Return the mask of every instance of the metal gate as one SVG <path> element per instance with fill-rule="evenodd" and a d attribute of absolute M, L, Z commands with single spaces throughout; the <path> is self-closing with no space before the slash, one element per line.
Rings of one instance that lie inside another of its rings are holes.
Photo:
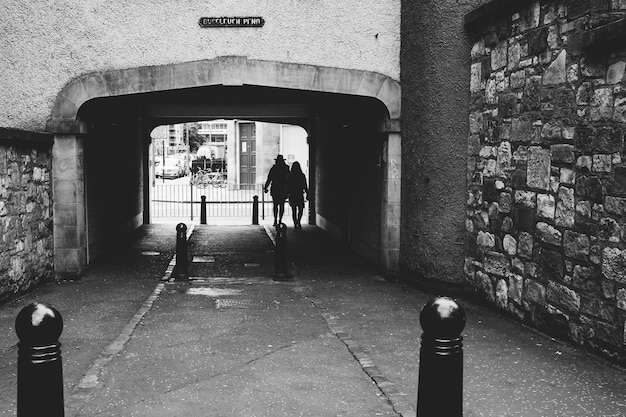
<path fill-rule="evenodd" d="M 192 181 L 186 184 L 155 183 L 152 188 L 151 203 L 151 216 L 153 222 L 157 222 L 161 219 L 170 219 L 175 218 L 195 220 L 199 221 L 202 200 L 202 196 L 206 196 L 206 208 L 207 220 L 210 224 L 211 219 L 237 218 L 241 220 L 248 219 L 252 220 L 253 198 L 256 194 L 259 199 L 259 218 L 264 219 L 266 215 L 272 217 L 272 201 L 268 194 L 263 193 L 262 184 L 241 184 L 235 185 L 229 184 L 222 178 L 216 178 L 214 182 L 200 183 Z M 291 208 L 286 202 L 283 221 L 291 219 Z"/>

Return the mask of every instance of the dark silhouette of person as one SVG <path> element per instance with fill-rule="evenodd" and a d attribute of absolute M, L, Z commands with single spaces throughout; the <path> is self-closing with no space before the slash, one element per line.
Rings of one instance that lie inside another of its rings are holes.
<path fill-rule="evenodd" d="M 275 160 L 275 164 L 271 167 L 266 181 L 264 187 L 264 192 L 268 193 L 268 188 L 271 184 L 271 189 L 270 193 L 273 201 L 274 226 L 282 222 L 282 218 L 284 214 L 284 206 L 287 196 L 287 191 L 286 187 L 287 177 L 289 173 L 289 167 L 285 162 L 283 156 L 279 154 Z"/>
<path fill-rule="evenodd" d="M 295 230 L 302 230 L 301 221 L 303 215 L 305 196 L 307 201 L 308 199 L 309 190 L 306 182 L 306 178 L 301 168 L 300 163 L 296 161 L 292 165 L 291 170 L 287 178 L 287 194 L 289 199 L 289 203 L 292 209 L 292 217 L 294 224 Z"/>

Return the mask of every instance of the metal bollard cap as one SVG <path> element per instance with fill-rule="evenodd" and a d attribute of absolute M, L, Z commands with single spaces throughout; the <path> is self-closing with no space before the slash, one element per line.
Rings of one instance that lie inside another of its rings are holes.
<path fill-rule="evenodd" d="M 443 296 L 439 296 L 429 300 L 423 308 L 420 314 L 420 324 L 424 333 L 436 338 L 454 338 L 459 337 L 465 326 L 466 322 L 466 315 L 464 309 L 452 298 Z"/>
<path fill-rule="evenodd" d="M 15 327 L 16 333 L 21 343 L 31 346 L 44 346 L 57 343 L 63 329 L 63 320 L 61 315 L 58 310 L 48 303 L 42 302 L 33 302 L 23 308 L 18 314 L 15 321 Z"/>

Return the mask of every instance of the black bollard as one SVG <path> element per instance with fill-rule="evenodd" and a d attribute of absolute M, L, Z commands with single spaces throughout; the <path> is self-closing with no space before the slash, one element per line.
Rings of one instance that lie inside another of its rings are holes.
<path fill-rule="evenodd" d="M 15 321 L 15 329 L 19 340 L 18 347 L 17 402 L 17 417 L 32 417 L 45 415 L 51 417 L 64 417 L 63 377 L 62 372 L 61 344 L 59 338 L 63 329 L 63 321 L 60 313 L 48 303 L 34 302 L 23 308 L 18 314 Z"/>
<path fill-rule="evenodd" d="M 207 224 L 207 207 L 206 196 L 202 194 L 201 198 L 200 223 L 203 224 Z"/>
<path fill-rule="evenodd" d="M 461 333 L 465 327 L 466 319 L 464 309 L 454 300 L 448 297 L 437 297 L 430 300 L 423 308 L 420 314 L 420 323 L 423 331 L 420 354 L 417 411 L 417 417 L 463 417 L 463 361 L 462 338 Z"/>
<path fill-rule="evenodd" d="M 176 227 L 177 234 L 176 243 L 176 263 L 174 271 L 174 275 L 176 280 L 188 280 L 188 253 L 187 238 L 186 234 L 187 230 L 187 226 L 183 223 L 179 223 Z"/>
<path fill-rule="evenodd" d="M 256 195 L 253 196 L 252 217 L 252 224 L 254 225 L 258 225 L 259 223 L 259 197 Z"/>
<path fill-rule="evenodd" d="M 276 227 L 277 233 L 276 237 L 275 260 L 275 269 L 274 280 L 279 281 L 283 281 L 288 279 L 289 277 L 287 265 L 287 226 L 283 223 L 279 223 Z"/>

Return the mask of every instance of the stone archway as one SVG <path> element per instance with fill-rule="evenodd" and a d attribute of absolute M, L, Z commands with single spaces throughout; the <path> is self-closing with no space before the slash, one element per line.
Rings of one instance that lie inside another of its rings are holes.
<path fill-rule="evenodd" d="M 79 275 L 87 265 L 86 240 L 86 227 L 82 135 L 87 133 L 87 128 L 79 119 L 79 111 L 82 105 L 92 99 L 211 86 L 241 86 L 246 85 L 342 94 L 375 98 L 384 104 L 388 113 L 388 119 L 380 129 L 387 134 L 384 157 L 381 220 L 380 265 L 384 272 L 393 273 L 398 271 L 400 210 L 400 106 L 401 90 L 398 82 L 382 74 L 365 71 L 270 61 L 253 60 L 242 56 L 225 56 L 209 60 L 87 73 L 69 82 L 58 95 L 51 112 L 51 117 L 47 124 L 47 131 L 55 134 L 53 153 L 55 260 L 56 275 Z"/>
<path fill-rule="evenodd" d="M 398 82 L 381 74 L 365 71 L 268 61 L 253 60 L 240 56 L 227 56 L 209 60 L 204 60 L 185 63 L 96 72 L 87 74 L 70 81 L 58 95 L 52 110 L 51 119 L 48 123 L 48 130 L 62 130 L 63 125 L 71 125 L 76 119 L 80 105 L 91 99 L 105 97 L 216 85 L 232 86 L 251 85 L 324 92 L 373 97 L 384 103 L 389 113 L 390 120 L 398 120 L 400 116 L 400 86 Z"/>

